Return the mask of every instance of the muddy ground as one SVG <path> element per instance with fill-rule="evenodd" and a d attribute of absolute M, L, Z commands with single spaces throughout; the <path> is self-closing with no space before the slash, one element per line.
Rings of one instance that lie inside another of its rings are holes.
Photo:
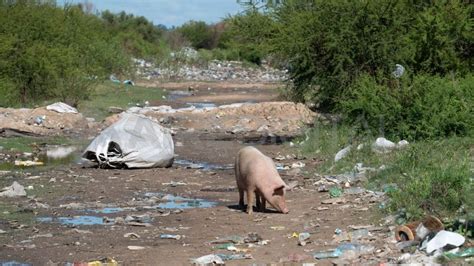
<path fill-rule="evenodd" d="M 239 254 L 239 252 L 219 249 L 211 241 L 231 236 L 246 236 L 253 231 L 266 241 L 235 246 L 244 250 L 244 254 L 251 254 L 253 259 L 227 261 L 227 265 L 244 264 L 263 264 L 293 261 L 331 265 L 332 259 L 317 260 L 312 257 L 313 253 L 336 247 L 340 242 L 335 234 L 335 229 L 341 229 L 344 234 L 352 231 L 353 226 L 369 227 L 370 234 L 359 241 L 376 248 L 368 254 L 353 257 L 345 261 L 355 264 L 377 264 L 390 261 L 400 254 L 395 250 L 392 235 L 387 226 L 381 226 L 383 222 L 377 210 L 381 198 L 370 194 L 347 195 L 336 199 L 336 204 L 323 204 L 324 200 L 330 199 L 328 192 L 318 192 L 320 177 L 317 173 L 319 161 L 317 157 L 304 158 L 286 141 L 275 137 L 261 136 L 241 137 L 211 133 L 181 131 L 174 136 L 177 159 L 173 167 L 165 169 L 125 170 L 109 170 L 86 167 L 74 163 L 42 168 L 32 168 L 2 172 L 3 185 L 17 181 L 25 187 L 32 186 L 28 191 L 29 198 L 1 199 L 4 211 L 0 219 L 0 261 L 15 261 L 37 265 L 44 265 L 48 263 L 85 262 L 107 257 L 113 258 L 122 265 L 188 265 L 191 259 L 210 254 Z M 270 207 L 265 213 L 255 212 L 251 217 L 237 207 L 238 198 L 232 166 L 236 152 L 245 145 L 254 145 L 272 158 L 290 155 L 285 159 L 277 162 L 290 168 L 280 172 L 284 180 L 295 187 L 287 193 L 287 203 L 291 213 L 286 215 L 273 212 Z M 169 86 L 168 90 L 191 91 L 195 94 L 177 99 L 150 99 L 153 105 L 165 104 L 183 108 L 187 102 L 213 102 L 219 105 L 245 101 L 264 102 L 278 99 L 277 86 L 253 84 L 249 86 L 227 84 L 223 86 L 198 85 L 182 83 Z M 311 236 L 306 246 L 299 246 L 292 233 L 310 232 Z M 202 200 L 169 202 L 161 198 L 166 194 Z M 115 218 L 129 215 L 144 215 L 131 224 Z M 161 239 L 162 234 L 180 235 L 180 239 Z M 78 224 L 71 219 L 77 216 L 90 216 Z M 188 161 L 208 163 L 207 165 L 188 165 Z M 301 161 L 305 166 L 301 168 L 290 166 Z"/>

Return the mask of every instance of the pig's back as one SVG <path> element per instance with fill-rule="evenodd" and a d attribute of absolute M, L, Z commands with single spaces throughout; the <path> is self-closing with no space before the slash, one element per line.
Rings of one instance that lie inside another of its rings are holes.
<path fill-rule="evenodd" d="M 257 180 L 248 180 L 250 179 L 254 179 L 259 177 L 272 175 L 276 170 L 274 165 L 271 159 L 263 154 L 258 150 L 254 147 L 248 146 L 240 150 L 238 156 L 238 162 L 236 166 L 238 168 L 238 172 L 241 179 L 244 179 L 241 181 L 253 183 Z"/>

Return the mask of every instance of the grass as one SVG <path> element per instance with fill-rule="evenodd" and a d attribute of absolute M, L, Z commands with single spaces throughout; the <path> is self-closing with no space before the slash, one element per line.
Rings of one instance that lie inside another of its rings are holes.
<path fill-rule="evenodd" d="M 72 145 L 83 144 L 79 140 L 65 137 L 61 136 L 56 136 L 54 137 L 18 137 L 4 138 L 0 138 L 0 146 L 3 147 L 3 151 L 22 152 L 33 152 L 37 151 L 37 146 L 50 145 Z"/>
<path fill-rule="evenodd" d="M 300 147 L 302 154 L 320 157 L 323 162 L 315 171 L 319 173 L 335 175 L 353 171 L 355 163 L 362 163 L 366 167 L 378 168 L 384 166 L 383 170 L 376 171 L 368 175 L 368 181 L 364 184 L 368 189 L 382 191 L 386 184 L 396 184 L 397 189 L 388 192 L 389 200 L 386 210 L 390 212 L 404 211 L 408 219 L 417 219 L 426 214 L 431 214 L 447 219 L 455 217 L 466 217 L 470 219 L 474 218 L 474 190 L 472 182 L 474 175 L 474 137 L 452 137 L 440 140 L 427 140 L 410 143 L 408 147 L 385 154 L 376 153 L 372 151 L 371 146 L 375 139 L 371 133 L 364 136 L 356 135 L 352 129 L 346 126 L 321 126 L 308 132 L 306 138 Z M 352 149 L 348 156 L 337 162 L 334 162 L 334 156 L 341 149 L 352 143 Z M 356 147 L 360 144 L 364 144 L 363 148 L 357 151 Z"/>
<path fill-rule="evenodd" d="M 96 121 L 101 121 L 106 117 L 111 115 L 107 109 L 112 106 L 126 109 L 135 106 L 144 106 L 146 101 L 150 102 L 161 99 L 166 94 L 163 90 L 156 88 L 148 88 L 137 86 L 133 86 L 111 83 L 113 82 L 106 82 L 102 84 L 99 84 L 91 95 L 89 99 L 80 103 L 78 109 L 82 113 L 87 117 L 91 117 L 96 119 Z"/>

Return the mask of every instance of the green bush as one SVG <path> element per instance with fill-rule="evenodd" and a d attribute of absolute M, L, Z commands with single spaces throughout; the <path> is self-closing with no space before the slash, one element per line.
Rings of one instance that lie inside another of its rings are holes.
<path fill-rule="evenodd" d="M 364 74 L 350 88 L 346 90 L 340 103 L 340 111 L 353 123 L 360 123 L 366 126 L 363 130 L 370 129 L 375 133 L 380 132 L 394 138 L 418 139 L 431 138 L 438 138 L 453 135 L 463 136 L 472 135 L 474 128 L 474 75 L 469 75 L 464 78 L 455 79 L 443 78 L 437 76 L 421 75 L 400 80 L 392 80 L 396 85 L 382 85 L 370 76 Z"/>
<path fill-rule="evenodd" d="M 111 73 L 119 73 L 126 70 L 129 60 L 125 55 L 106 30 L 102 22 L 98 17 L 86 13 L 78 6 L 57 7 L 52 1 L 2 1 L 0 5 L 0 76 L 1 83 L 0 90 L 5 96 L 0 101 L 1 106 L 30 105 L 49 99 L 59 99 L 72 105 L 77 105 L 78 101 L 88 97 L 89 88 L 97 81 Z"/>
<path fill-rule="evenodd" d="M 314 102 L 319 109 L 334 110 L 343 92 L 357 80 L 360 75 L 367 74 L 373 77 L 379 76 L 389 77 L 396 64 L 401 64 L 411 73 L 416 75 L 424 73 L 443 76 L 451 73 L 463 75 L 472 70 L 472 51 L 474 36 L 472 14 L 473 6 L 465 1 L 393 1 L 389 0 L 373 1 L 335 1 L 313 0 L 289 0 L 260 12 L 251 8 L 245 16 L 236 16 L 233 23 L 241 43 L 244 47 L 249 40 L 253 47 L 283 56 L 288 61 L 289 73 L 294 85 L 291 91 L 294 100 Z"/>

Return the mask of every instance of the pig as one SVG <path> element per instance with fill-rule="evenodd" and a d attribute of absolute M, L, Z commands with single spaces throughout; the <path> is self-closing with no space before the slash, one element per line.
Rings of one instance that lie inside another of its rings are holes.
<path fill-rule="evenodd" d="M 285 214 L 289 212 L 285 200 L 285 191 L 288 187 L 277 172 L 275 165 L 272 159 L 266 156 L 254 147 L 249 146 L 241 149 L 236 156 L 235 165 L 235 171 L 236 181 L 239 193 L 239 204 L 240 208 L 244 209 L 244 192 L 247 193 L 247 213 L 250 215 L 253 211 L 253 199 L 255 194 L 257 210 L 264 212 L 267 200 L 277 211 Z"/>

